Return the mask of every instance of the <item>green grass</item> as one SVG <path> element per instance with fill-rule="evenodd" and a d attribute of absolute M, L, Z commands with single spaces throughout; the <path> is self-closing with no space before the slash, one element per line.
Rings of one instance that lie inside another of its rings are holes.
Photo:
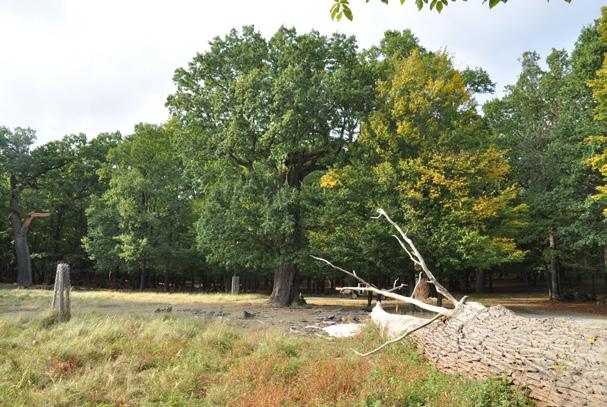
<path fill-rule="evenodd" d="M 350 349 L 368 350 L 381 342 L 378 332 L 370 326 L 355 338 L 345 339 L 301 338 L 269 330 L 240 331 L 223 324 L 175 314 L 114 314 L 109 316 L 98 310 L 77 311 L 69 322 L 59 323 L 41 313 L 33 313 L 0 317 L 0 406 L 107 406 L 122 405 L 193 406 L 479 406 L 528 406 L 524 397 L 501 381 L 468 381 L 459 376 L 441 373 L 422 359 L 409 342 L 393 346 L 373 357 L 362 359 L 353 354 Z M 26 302 L 21 295 L 16 302 Z"/>

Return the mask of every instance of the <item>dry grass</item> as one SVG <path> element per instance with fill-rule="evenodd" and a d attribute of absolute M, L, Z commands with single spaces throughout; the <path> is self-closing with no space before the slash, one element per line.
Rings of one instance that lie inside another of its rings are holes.
<path fill-rule="evenodd" d="M 176 314 L 105 314 L 103 309 L 77 311 L 69 322 L 57 323 L 41 314 L 25 314 L 0 317 L 0 406 L 134 406 L 138 405 L 209 406 L 523 406 L 527 401 L 502 382 L 489 381 L 481 383 L 442 373 L 422 360 L 409 343 L 394 346 L 376 357 L 362 359 L 351 353 L 350 348 L 369 349 L 380 343 L 378 332 L 371 327 L 355 338 L 335 340 L 295 337 L 276 331 L 262 329 L 239 331 L 220 322 L 191 318 Z M 116 298 L 120 301 L 165 301 L 165 294 L 118 294 L 114 297 L 105 294 L 79 293 L 94 301 Z M 25 304 L 22 294 L 1 292 L 4 299 L 18 295 L 10 301 Z M 36 302 L 38 297 L 35 292 L 29 298 Z"/>
<path fill-rule="evenodd" d="M 141 309 L 144 305 L 155 306 L 168 304 L 175 305 L 188 304 L 194 306 L 208 304 L 244 303 L 259 304 L 266 302 L 268 297 L 258 294 L 241 294 L 237 296 L 226 294 L 199 294 L 177 293 L 131 292 L 126 292 L 105 290 L 85 291 L 73 290 L 72 295 L 72 302 L 76 308 L 86 310 L 113 309 L 117 311 L 131 312 Z M 0 314 L 23 313 L 31 313 L 45 310 L 50 304 L 52 296 L 52 290 L 34 289 L 25 290 L 13 288 L 0 288 Z"/>
<path fill-rule="evenodd" d="M 140 293 L 130 292 L 104 291 L 85 291 L 81 292 L 75 292 L 75 298 L 80 298 L 85 301 L 101 300 L 106 301 L 144 303 L 162 303 L 183 304 L 198 303 L 202 304 L 209 303 L 242 302 L 261 303 L 267 301 L 267 296 L 256 294 L 240 294 L 236 296 L 227 294 L 212 294 L 166 293 L 158 293 L 144 292 Z"/>

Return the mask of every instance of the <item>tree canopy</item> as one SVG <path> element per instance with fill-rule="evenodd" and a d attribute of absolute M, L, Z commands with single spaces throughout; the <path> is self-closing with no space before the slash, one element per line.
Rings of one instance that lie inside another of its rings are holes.
<path fill-rule="evenodd" d="M 593 148 L 593 154 L 586 162 L 603 176 L 603 182 L 596 187 L 596 193 L 593 197 L 603 204 L 605 217 L 607 214 L 607 135 L 604 131 L 590 136 L 586 140 Z M 595 119 L 603 123 L 607 123 L 607 56 L 606 56 L 601 67 L 596 74 L 596 78 L 590 81 L 590 86 L 593 92 L 593 96 L 596 102 L 595 113 Z M 598 28 L 600 45 L 607 50 L 607 8 L 602 7 L 602 17 L 599 21 Z"/>
<path fill-rule="evenodd" d="M 224 38 L 215 38 L 208 52 L 196 56 L 187 69 L 179 69 L 174 76 L 178 91 L 168 99 L 168 105 L 185 137 L 191 138 L 190 144 L 196 146 L 196 155 L 192 165 L 204 181 L 202 188 L 202 214 L 199 224 L 199 242 L 210 257 L 233 269 L 248 267 L 260 269 L 275 269 L 272 300 L 280 304 L 289 304 L 296 298 L 299 255 L 304 244 L 301 217 L 302 184 L 307 176 L 326 167 L 340 155 L 353 140 L 372 93 L 372 84 L 358 57 L 354 38 L 336 34 L 328 38 L 315 32 L 300 35 L 293 29 L 281 28 L 268 42 L 252 27 L 245 27 L 241 32 L 233 31 Z"/>
<path fill-rule="evenodd" d="M 301 293 L 319 292 L 349 282 L 311 260 L 310 255 L 322 255 L 351 268 L 378 287 L 391 287 L 396 278 L 413 286 L 417 271 L 392 237 L 387 224 L 369 219 L 380 206 L 412 236 L 432 269 L 455 291 L 490 290 L 495 276 L 531 285 L 545 284 L 554 300 L 567 294 L 565 289 L 591 281 L 594 295 L 597 291 L 596 278 L 602 273 L 607 281 L 607 175 L 605 154 L 607 127 L 606 10 L 601 20 L 582 30 L 572 52 L 557 49 L 544 57 L 532 51 L 522 54 L 519 78 L 499 96 L 479 106 L 477 95 L 494 93 L 495 85 L 483 67 L 456 68 L 447 53 L 425 49 L 411 31 L 388 31 L 376 45 L 360 50 L 354 37 L 336 34 L 329 36 L 282 27 L 268 39 L 251 26 L 214 38 L 207 49 L 174 74 L 175 91 L 166 100 L 172 117 L 162 124 L 138 123 L 130 134 L 102 133 L 91 139 L 77 133 L 37 146 L 33 129 L 0 127 L 0 281 L 23 285 L 50 283 L 57 260 L 70 262 L 75 284 L 131 288 L 227 290 L 231 276 L 240 275 L 244 291 L 268 291 L 274 304 L 287 305 L 299 299 Z"/>
<path fill-rule="evenodd" d="M 353 20 L 353 14 L 349 0 L 333 0 L 333 5 L 331 6 L 330 13 L 332 19 L 339 21 L 344 17 L 351 21 Z M 449 2 L 455 2 L 456 0 L 411 0 L 409 1 L 414 2 L 419 11 L 425 8 L 441 13 L 445 7 L 449 6 Z M 490 9 L 500 4 L 509 2 L 506 0 L 482 0 L 483 4 L 487 4 Z M 379 0 L 385 4 L 389 4 L 389 0 Z M 399 0 L 400 4 L 404 4 L 407 0 Z M 570 4 L 572 0 L 562 0 Z M 370 2 L 370 0 L 365 0 L 366 4 Z M 468 0 L 460 0 L 465 2 Z"/>

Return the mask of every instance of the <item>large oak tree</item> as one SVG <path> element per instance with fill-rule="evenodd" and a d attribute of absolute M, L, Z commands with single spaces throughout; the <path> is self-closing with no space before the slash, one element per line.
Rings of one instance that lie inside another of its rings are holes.
<path fill-rule="evenodd" d="M 223 38 L 215 38 L 210 44 L 208 51 L 197 54 L 187 68 L 178 69 L 174 77 L 178 89 L 168 100 L 169 108 L 183 130 L 182 135 L 197 178 L 201 179 L 200 192 L 203 198 L 203 208 L 199 228 L 199 241 L 209 260 L 236 271 L 241 267 L 275 270 L 271 302 L 282 305 L 292 304 L 298 293 L 298 257 L 305 244 L 302 223 L 302 184 L 305 178 L 315 171 L 324 169 L 342 153 L 354 138 L 372 95 L 373 87 L 360 60 L 355 39 L 341 35 L 326 37 L 316 32 L 300 35 L 293 29 L 282 28 L 268 41 L 251 27 L 244 27 L 241 32 L 234 30 Z"/>

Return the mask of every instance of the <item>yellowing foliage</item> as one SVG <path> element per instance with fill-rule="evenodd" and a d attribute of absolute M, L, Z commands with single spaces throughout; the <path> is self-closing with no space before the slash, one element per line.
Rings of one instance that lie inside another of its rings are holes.
<path fill-rule="evenodd" d="M 331 189 L 336 188 L 342 185 L 342 183 L 335 173 L 330 171 L 329 172 L 323 175 L 320 179 L 320 186 L 323 188 Z"/>
<path fill-rule="evenodd" d="M 511 170 L 504 152 L 492 145 L 462 78 L 445 54 L 425 55 L 414 51 L 409 57 L 395 62 L 394 76 L 378 85 L 378 93 L 383 103 L 363 128 L 360 141 L 369 146 L 378 154 L 380 163 L 374 164 L 373 171 L 377 183 L 387 192 L 396 191 L 398 203 L 413 230 L 416 223 L 421 230 L 432 230 L 431 242 L 422 242 L 423 245 L 445 253 L 450 249 L 453 257 L 460 257 L 455 267 L 487 267 L 507 261 L 519 259 L 523 256 L 512 237 L 502 236 L 501 228 L 511 230 L 523 207 L 515 205 L 516 189 L 509 184 L 508 176 Z"/>
<path fill-rule="evenodd" d="M 597 186 L 597 193 L 593 197 L 598 200 L 607 200 L 607 136 L 603 135 L 587 137 L 586 142 L 597 144 L 598 149 L 597 153 L 587 161 L 587 164 L 599 172 L 603 177 L 604 184 Z M 604 59 L 603 68 L 596 72 L 596 78 L 588 83 L 593 91 L 593 96 L 597 104 L 595 111 L 595 118 L 600 121 L 607 122 L 607 53 Z M 601 35 L 601 40 L 603 44 L 607 44 L 607 7 L 603 7 L 601 11 L 602 15 L 598 25 Z M 603 211 L 607 217 L 607 204 Z"/>
<path fill-rule="evenodd" d="M 605 184 L 597 186 L 596 189 L 597 193 L 593 197 L 594 199 L 601 200 L 607 200 L 607 136 L 591 136 L 584 141 L 591 143 L 596 144 L 598 152 L 586 161 L 586 163 L 601 174 L 604 178 L 606 182 Z M 607 216 L 607 207 L 603 209 L 603 213 Z"/>

